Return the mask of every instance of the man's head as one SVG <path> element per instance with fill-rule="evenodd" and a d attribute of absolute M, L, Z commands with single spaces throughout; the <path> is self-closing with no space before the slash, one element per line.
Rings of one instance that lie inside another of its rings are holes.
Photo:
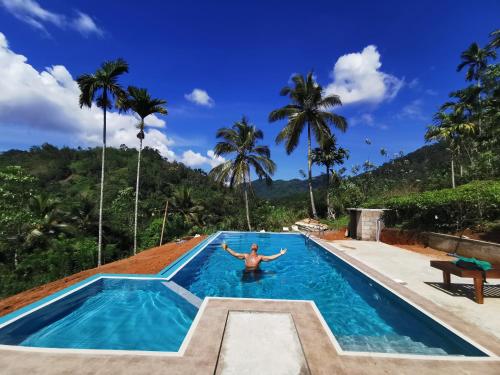
<path fill-rule="evenodd" d="M 253 251 L 257 252 L 258 250 L 258 245 L 254 243 L 251 245 L 251 251 Z"/>

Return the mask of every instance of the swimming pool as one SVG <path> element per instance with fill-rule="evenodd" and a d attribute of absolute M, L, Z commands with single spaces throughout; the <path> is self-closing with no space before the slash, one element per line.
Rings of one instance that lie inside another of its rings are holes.
<path fill-rule="evenodd" d="M 150 279 L 102 277 L 96 279 L 84 287 L 48 305 L 20 318 L 0 329 L 0 344 L 33 347 L 87 349 L 136 350 L 159 351 L 177 351 L 190 327 L 198 309 L 163 284 L 166 280 Z"/>
<path fill-rule="evenodd" d="M 389 353 L 445 356 L 450 355 L 487 357 L 487 354 L 313 241 L 300 234 L 220 232 L 211 236 L 157 275 L 132 276 L 114 275 L 99 275 L 0 319 L 0 345 L 15 345 L 31 347 L 89 349 L 134 350 L 165 352 L 178 352 L 195 318 L 202 299 L 211 296 L 224 297 L 305 300 L 313 300 L 334 336 L 334 342 L 347 352 Z M 224 241 L 235 251 L 246 252 L 254 242 L 258 244 L 260 253 L 268 255 L 277 252 L 285 246 L 289 251 L 277 261 L 262 264 L 260 273 L 244 273 L 243 262 L 232 257 L 219 247 Z"/>
<path fill-rule="evenodd" d="M 445 355 L 486 356 L 483 352 L 467 342 L 394 294 L 358 271 L 314 242 L 299 234 L 225 232 L 218 235 L 197 255 L 183 267 L 171 269 L 164 272 L 172 280 L 200 298 L 209 296 L 255 298 L 313 300 L 316 304 L 339 344 L 344 351 Z M 278 252 L 281 247 L 289 249 L 286 255 L 273 262 L 261 264 L 261 273 L 244 273 L 242 261 L 234 258 L 219 248 L 224 241 L 235 251 L 247 252 L 253 242 L 258 244 L 260 253 L 268 255 Z"/>

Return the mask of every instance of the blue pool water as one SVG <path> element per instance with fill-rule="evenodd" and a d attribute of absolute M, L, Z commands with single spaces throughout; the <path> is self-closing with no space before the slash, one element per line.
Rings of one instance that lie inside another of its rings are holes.
<path fill-rule="evenodd" d="M 200 298 L 208 296 L 314 300 L 342 348 L 349 351 L 358 351 L 442 355 L 485 356 L 482 352 L 359 272 L 312 241 L 306 241 L 303 235 L 263 233 L 225 233 L 221 234 L 171 279 Z M 236 252 L 247 252 L 254 241 L 259 245 L 259 252 L 268 255 L 278 252 L 281 247 L 286 247 L 288 252 L 276 261 L 261 264 L 262 273 L 250 274 L 243 272 L 243 262 L 232 257 L 219 247 L 224 241 Z"/>
<path fill-rule="evenodd" d="M 196 308 L 165 287 L 160 280 L 120 279 L 105 279 L 100 279 L 86 287 L 66 297 L 20 319 L 0 329 L 0 344 L 60 348 L 145 350 L 156 351 L 177 351 L 181 344 L 197 312 Z"/>

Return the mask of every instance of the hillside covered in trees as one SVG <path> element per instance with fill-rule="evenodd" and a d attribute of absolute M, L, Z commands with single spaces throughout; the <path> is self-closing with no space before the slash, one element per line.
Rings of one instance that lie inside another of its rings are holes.
<path fill-rule="evenodd" d="M 378 167 L 370 166 L 370 170 L 349 178 L 356 182 L 363 183 L 369 180 L 371 185 L 370 189 L 366 191 L 368 197 L 377 196 L 381 193 L 385 195 L 396 195 L 411 191 L 423 191 L 447 187 L 450 185 L 451 178 L 450 173 L 448 152 L 444 143 L 436 143 L 431 145 L 427 145 L 405 155 L 399 155 L 393 159 L 387 161 Z M 270 185 L 261 180 L 252 181 L 252 186 L 257 196 L 264 199 L 280 199 L 308 192 L 307 180 L 293 179 L 291 180 L 276 180 Z M 313 178 L 313 187 L 320 189 L 324 188 L 326 175 L 322 174 Z"/>
<path fill-rule="evenodd" d="M 80 149 L 58 148 L 45 144 L 27 151 L 11 150 L 0 154 L 0 296 L 4 296 L 96 265 L 100 156 L 100 148 Z M 165 205 L 169 201 L 167 224 L 165 228 L 164 242 L 195 233 L 208 233 L 221 229 L 245 229 L 245 218 L 240 195 L 216 185 L 204 171 L 191 169 L 180 163 L 166 161 L 156 151 L 146 148 L 143 152 L 143 179 L 141 183 L 138 240 L 140 249 L 148 248 L 159 244 Z M 108 148 L 104 203 L 103 263 L 129 256 L 133 249 L 134 185 L 136 176 L 137 150 L 121 147 L 120 149 Z M 271 218 L 259 202 L 252 202 L 252 213 L 256 216 Z M 262 227 L 274 225 L 267 220 L 260 219 Z"/>

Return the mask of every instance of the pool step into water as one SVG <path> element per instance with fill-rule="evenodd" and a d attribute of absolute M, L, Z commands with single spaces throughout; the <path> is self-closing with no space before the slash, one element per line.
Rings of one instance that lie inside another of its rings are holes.
<path fill-rule="evenodd" d="M 406 353 L 410 352 L 415 354 L 428 355 L 446 355 L 447 353 L 443 349 L 434 347 L 429 347 L 422 343 L 416 341 L 407 336 L 394 335 L 376 336 L 359 336 L 354 335 L 350 336 L 343 336 L 342 341 L 345 350 L 354 351 L 367 351 L 393 353 Z"/>
<path fill-rule="evenodd" d="M 191 304 L 198 308 L 199 309 L 202 303 L 202 300 L 198 297 L 193 294 L 189 291 L 176 283 L 172 281 L 168 281 L 166 282 L 162 282 L 162 284 L 181 297 Z"/>

